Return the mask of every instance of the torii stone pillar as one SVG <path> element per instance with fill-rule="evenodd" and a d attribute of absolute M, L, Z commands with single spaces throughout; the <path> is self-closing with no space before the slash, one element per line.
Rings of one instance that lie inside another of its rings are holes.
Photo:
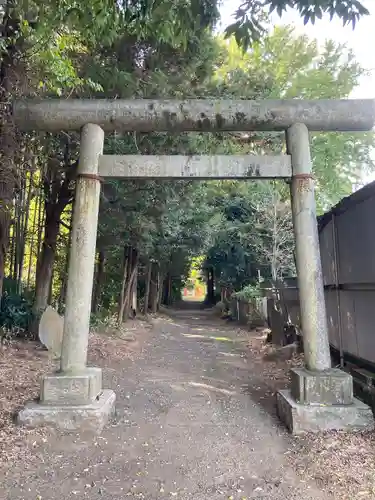
<path fill-rule="evenodd" d="M 88 124 L 82 128 L 80 153 L 73 218 L 72 241 L 70 250 L 66 305 L 60 371 L 42 378 L 40 402 L 27 405 L 18 415 L 19 422 L 33 426 L 45 424 L 55 425 L 60 428 L 71 430 L 89 430 L 100 431 L 107 421 L 114 408 L 115 394 L 112 390 L 102 390 L 102 373 L 100 368 L 87 367 L 87 355 L 93 278 L 95 261 L 95 252 L 99 209 L 100 183 L 98 175 L 99 158 L 103 151 L 104 132 L 98 125 Z"/>
<path fill-rule="evenodd" d="M 296 255 L 296 260 L 302 324 L 304 337 L 304 350 L 306 367 L 313 371 L 324 371 L 331 368 L 331 364 L 326 313 L 319 241 L 317 225 L 316 211 L 309 141 L 309 134 L 306 125 L 296 124 L 288 129 L 287 134 L 288 151 L 292 160 L 292 174 L 291 193 L 293 222 L 295 235 Z"/>
<path fill-rule="evenodd" d="M 353 383 L 351 375 L 338 369 L 332 369 L 331 364 L 328 332 L 316 213 L 308 130 L 305 124 L 298 123 L 291 126 L 286 133 L 288 152 L 291 156 L 292 168 L 292 182 L 291 186 L 292 210 L 296 249 L 296 258 L 305 362 L 305 368 L 291 369 L 291 391 L 279 391 L 277 397 L 278 413 L 291 432 L 298 434 L 311 431 L 342 429 L 363 429 L 373 426 L 373 415 L 369 407 L 353 397 Z"/>

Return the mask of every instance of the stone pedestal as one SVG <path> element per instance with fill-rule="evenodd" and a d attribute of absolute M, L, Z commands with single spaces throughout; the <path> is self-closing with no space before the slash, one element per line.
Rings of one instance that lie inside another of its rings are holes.
<path fill-rule="evenodd" d="M 29 427 L 36 427 L 42 425 L 50 425 L 62 430 L 77 431 L 89 431 L 100 432 L 114 411 L 116 397 L 114 392 L 109 390 L 102 390 L 102 372 L 100 368 L 87 367 L 80 372 L 70 374 L 61 372 L 43 377 L 41 385 L 40 401 L 36 403 L 29 403 L 18 415 L 18 422 Z"/>
<path fill-rule="evenodd" d="M 72 374 L 68 374 L 61 372 L 46 376 L 42 379 L 41 388 L 41 395 L 40 399 L 42 404 L 74 405 L 79 404 L 89 404 L 96 399 L 102 389 L 102 372 L 100 368 L 91 367 L 77 373 Z"/>
<path fill-rule="evenodd" d="M 373 414 L 370 407 L 353 397 L 353 383 L 351 375 L 337 369 L 332 369 L 321 372 L 313 372 L 303 368 L 291 370 L 291 390 L 280 391 L 277 395 L 277 408 L 279 417 L 293 434 L 302 434 L 308 432 L 315 432 L 331 430 L 365 430 L 374 428 Z"/>
<path fill-rule="evenodd" d="M 291 369 L 291 395 L 299 404 L 338 405 L 350 405 L 353 401 L 353 384 L 351 375 L 339 369 L 331 369 L 320 372 L 312 372 L 304 368 Z"/>
<path fill-rule="evenodd" d="M 43 425 L 50 425 L 62 430 L 89 431 L 100 432 L 114 411 L 115 399 L 115 393 L 110 390 L 102 390 L 102 372 L 100 368 L 88 367 L 80 372 L 72 374 L 60 372 L 45 376 L 42 380 L 40 401 L 36 403 L 30 403 L 18 414 L 18 423 L 32 427 Z"/>
<path fill-rule="evenodd" d="M 102 390 L 94 400 L 87 404 L 67 404 L 63 399 L 59 404 L 31 403 L 27 404 L 23 410 L 18 414 L 18 423 L 30 427 L 35 427 L 47 425 L 66 431 L 78 431 L 83 432 L 87 431 L 96 433 L 100 433 L 114 412 L 116 395 L 113 390 Z"/>

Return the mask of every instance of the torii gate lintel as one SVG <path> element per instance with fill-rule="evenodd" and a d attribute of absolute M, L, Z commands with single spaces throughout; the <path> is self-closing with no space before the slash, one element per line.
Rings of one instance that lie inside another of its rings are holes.
<path fill-rule="evenodd" d="M 39 130 L 52 132 L 69 131 L 79 131 L 87 123 L 97 124 L 106 132 L 116 131 L 129 132 L 167 132 L 172 133 L 193 131 L 197 132 L 218 131 L 224 132 L 237 131 L 243 132 L 252 131 L 284 131 L 295 123 L 305 124 L 310 131 L 369 131 L 374 126 L 375 108 L 375 101 L 371 99 L 313 100 L 290 99 L 284 100 L 265 100 L 261 101 L 243 100 L 192 99 L 184 100 L 160 99 L 136 99 L 126 100 L 58 99 L 38 100 L 17 100 L 13 105 L 13 115 L 17 126 L 22 130 Z"/>

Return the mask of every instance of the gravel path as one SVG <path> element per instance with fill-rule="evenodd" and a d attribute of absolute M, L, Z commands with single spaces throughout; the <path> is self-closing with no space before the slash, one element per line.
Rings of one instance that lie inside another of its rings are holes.
<path fill-rule="evenodd" d="M 126 498 L 215 500 L 220 499 L 299 499 L 310 500 L 331 498 L 312 483 L 302 482 L 291 469 L 285 456 L 290 439 L 275 419 L 250 398 L 246 388 L 253 383 L 251 361 L 242 355 L 243 341 L 230 325 L 215 320 L 204 312 L 178 311 L 169 319 L 156 319 L 153 335 L 136 361 L 124 360 L 122 366 L 113 366 L 106 370 L 106 385 L 116 390 L 118 398 L 116 418 L 103 432 L 100 437 L 61 435 L 50 432 L 47 442 L 34 444 L 35 452 L 31 461 L 16 464 L 0 478 L 0 499 L 15 500 L 122 499 Z"/>

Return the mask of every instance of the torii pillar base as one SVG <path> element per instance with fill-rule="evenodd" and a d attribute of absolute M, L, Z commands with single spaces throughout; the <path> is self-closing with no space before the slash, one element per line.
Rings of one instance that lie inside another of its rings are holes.
<path fill-rule="evenodd" d="M 102 390 L 102 369 L 94 367 L 86 367 L 83 371 L 71 373 L 57 372 L 43 377 L 41 384 L 41 394 L 39 402 L 29 403 L 18 415 L 18 423 L 31 427 L 50 426 L 65 431 L 85 431 L 100 433 L 115 411 L 116 394 L 111 390 Z"/>
<path fill-rule="evenodd" d="M 303 368 L 291 369 L 291 390 L 282 390 L 277 393 L 277 409 L 279 418 L 284 422 L 290 432 L 297 435 L 309 432 L 317 432 L 335 430 L 355 431 L 372 430 L 374 426 L 373 412 L 369 406 L 353 397 L 353 384 L 351 375 L 337 369 L 331 369 L 320 372 L 313 372 Z"/>
<path fill-rule="evenodd" d="M 115 410 L 115 402 L 116 396 L 113 390 L 103 390 L 90 404 L 78 404 L 74 405 L 37 403 L 29 403 L 22 409 L 18 415 L 18 423 L 32 428 L 44 426 L 50 426 L 65 431 L 71 431 L 100 433 L 113 415 Z"/>

